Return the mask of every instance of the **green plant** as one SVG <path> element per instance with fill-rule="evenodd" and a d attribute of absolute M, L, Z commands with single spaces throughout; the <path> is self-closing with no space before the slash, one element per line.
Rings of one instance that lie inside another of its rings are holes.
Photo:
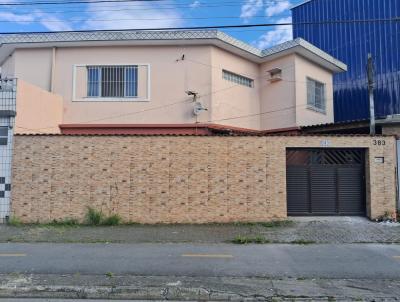
<path fill-rule="evenodd" d="M 12 226 L 20 226 L 22 225 L 22 221 L 17 217 L 16 216 L 12 216 L 8 221 L 8 224 Z"/>
<path fill-rule="evenodd" d="M 314 244 L 317 242 L 309 240 L 300 239 L 298 240 L 294 240 L 289 243 L 293 244 L 306 245 L 310 244 Z"/>
<path fill-rule="evenodd" d="M 79 221 L 77 219 L 71 218 L 64 218 L 66 219 L 58 220 L 54 219 L 51 223 L 47 224 L 50 226 L 75 226 L 79 225 Z"/>
<path fill-rule="evenodd" d="M 89 225 L 100 225 L 102 222 L 104 218 L 104 216 L 102 212 L 90 207 L 89 206 L 87 211 L 86 218 L 86 223 Z"/>
<path fill-rule="evenodd" d="M 293 225 L 294 222 L 290 220 L 277 220 L 273 221 L 263 222 L 259 223 L 260 225 L 267 228 L 280 227 L 284 227 Z"/>
<path fill-rule="evenodd" d="M 114 214 L 105 218 L 101 223 L 103 225 L 112 226 L 121 224 L 122 219 L 118 214 Z"/>
<path fill-rule="evenodd" d="M 238 235 L 240 236 L 235 237 L 231 242 L 235 244 L 252 244 L 250 243 L 258 244 L 262 244 L 269 243 L 269 240 L 268 240 L 261 236 L 251 237 L 244 236 Z"/>
<path fill-rule="evenodd" d="M 113 278 L 114 277 L 114 273 L 110 272 L 107 272 L 106 275 L 108 278 Z"/>

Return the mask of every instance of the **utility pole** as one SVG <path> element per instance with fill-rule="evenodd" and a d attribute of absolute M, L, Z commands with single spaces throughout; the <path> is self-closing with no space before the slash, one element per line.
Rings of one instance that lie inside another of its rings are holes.
<path fill-rule="evenodd" d="M 373 93 L 374 89 L 374 72 L 373 59 L 371 54 L 369 52 L 368 57 L 367 69 L 368 85 L 369 98 L 370 116 L 370 135 L 375 135 L 375 116 L 374 101 L 374 97 Z"/>

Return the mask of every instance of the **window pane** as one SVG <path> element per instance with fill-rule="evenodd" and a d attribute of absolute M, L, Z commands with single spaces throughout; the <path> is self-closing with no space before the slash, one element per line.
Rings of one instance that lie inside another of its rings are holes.
<path fill-rule="evenodd" d="M 99 96 L 99 84 L 100 70 L 98 67 L 88 66 L 87 69 L 87 93 L 88 97 L 95 97 Z"/>
<path fill-rule="evenodd" d="M 137 66 L 127 66 L 125 70 L 125 96 L 128 97 L 137 97 L 137 93 L 138 81 L 137 82 L 138 74 L 138 70 Z"/>
<path fill-rule="evenodd" d="M 8 137 L 8 127 L 0 127 L 0 136 L 3 137 Z"/>
<path fill-rule="evenodd" d="M 254 81 L 254 80 L 225 70 L 223 70 L 223 78 L 234 83 L 245 86 L 250 87 L 250 88 L 253 87 Z"/>
<path fill-rule="evenodd" d="M 124 97 L 124 80 L 125 76 L 124 71 L 124 67 L 116 66 L 108 66 L 106 67 L 102 67 L 101 70 L 102 77 L 101 78 L 101 97 Z"/>

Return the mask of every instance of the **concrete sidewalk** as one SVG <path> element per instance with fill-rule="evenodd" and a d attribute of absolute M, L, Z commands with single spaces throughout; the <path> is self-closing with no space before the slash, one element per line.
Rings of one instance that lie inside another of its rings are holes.
<path fill-rule="evenodd" d="M 82 243 L 103 243 L 107 242 L 114 243 L 182 243 L 186 242 L 199 243 L 216 243 L 229 242 L 237 236 L 248 237 L 261 237 L 272 243 L 288 243 L 297 242 L 320 243 L 400 243 L 400 223 L 392 224 L 372 222 L 365 218 L 359 217 L 325 217 L 295 218 L 290 218 L 291 223 L 281 226 L 273 224 L 221 224 L 199 225 L 140 225 L 105 227 L 101 226 L 94 227 L 84 226 L 73 227 L 53 226 L 26 226 L 16 227 L 0 225 L 0 242 L 29 242 Z"/>
<path fill-rule="evenodd" d="M 12 275 L 0 275 L 0 298 L 32 298 L 83 299 L 111 299 L 195 301 L 342 301 L 399 301 L 400 293 L 400 281 L 390 280 L 314 279 L 293 279 L 289 278 L 279 279 L 258 278 L 202 277 L 195 278 L 191 277 L 133 276 L 114 276 L 110 278 L 105 276 L 87 275 L 29 275 L 16 274 Z"/>

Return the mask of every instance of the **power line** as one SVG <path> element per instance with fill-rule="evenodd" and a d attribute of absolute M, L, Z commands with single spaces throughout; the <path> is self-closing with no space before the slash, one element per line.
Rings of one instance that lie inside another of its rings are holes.
<path fill-rule="evenodd" d="M 400 21 L 400 17 L 393 18 L 371 19 L 340 20 L 334 20 L 314 22 L 299 22 L 295 23 L 291 22 L 277 23 L 246 24 L 236 25 L 220 25 L 206 26 L 184 27 L 171 27 L 149 28 L 123 29 L 119 29 L 120 32 L 127 31 L 156 31 L 179 30 L 197 30 L 218 29 L 241 28 L 269 27 L 283 26 L 304 25 L 313 25 L 336 24 L 348 24 L 367 23 L 371 23 L 396 22 Z M 80 30 L 72 31 L 32 32 L 27 32 L 24 34 L 31 33 L 54 33 L 77 32 L 96 32 L 117 31 L 114 29 L 108 29 L 104 30 Z M 19 32 L 1 32 L 0 34 L 22 34 Z M 118 21 L 122 19 L 113 19 L 113 21 Z M 137 20 L 132 18 L 131 20 Z"/>
<path fill-rule="evenodd" d="M 155 20 L 209 20 L 210 18 L 211 17 L 176 17 L 174 18 L 130 18 L 108 19 L 68 19 L 68 21 L 75 22 L 81 22 L 85 21 L 94 22 L 103 22 L 126 21 L 133 21 L 148 20 L 146 21 Z M 66 21 L 64 20 L 58 20 L 48 19 L 50 20 L 44 19 L 39 19 L 41 20 L 22 21 L 18 21 L 18 23 L 30 23 L 53 22 L 55 23 L 59 22 L 63 23 Z M 214 19 L 240 19 L 240 16 L 215 16 L 217 17 L 212 17 Z M 17 21 L 7 20 L 0 20 L 1 23 L 14 23 Z M 267 18 L 264 16 L 255 16 L 252 18 Z"/>
<path fill-rule="evenodd" d="M 54 2 L 10 2 L 6 3 L 4 2 L 0 3 L 0 6 L 22 6 L 41 5 L 55 5 L 76 4 L 81 4 L 102 3 L 114 3 L 135 2 L 154 2 L 169 1 L 167 0 L 92 0 L 94 1 L 88 0 L 81 0 L 77 1 L 66 1 L 60 2 L 62 1 Z"/>

